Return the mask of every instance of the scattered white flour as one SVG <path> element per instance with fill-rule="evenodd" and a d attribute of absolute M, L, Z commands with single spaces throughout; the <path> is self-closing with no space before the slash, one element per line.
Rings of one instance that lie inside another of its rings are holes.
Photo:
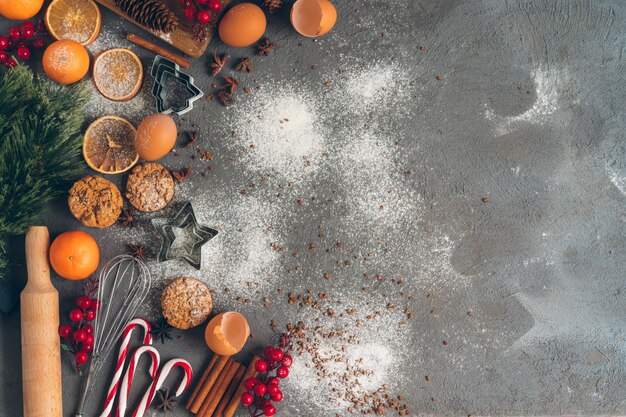
<path fill-rule="evenodd" d="M 610 180 L 613 184 L 622 194 L 626 196 L 626 176 L 620 174 L 616 169 L 609 165 L 607 165 L 607 169 L 609 176 Z"/>
<path fill-rule="evenodd" d="M 536 100 L 532 107 L 523 113 L 515 116 L 504 117 L 496 114 L 494 109 L 492 109 L 486 105 L 485 118 L 493 122 L 497 135 L 502 135 L 512 132 L 521 123 L 541 124 L 547 121 L 559 108 L 558 102 L 559 98 L 559 88 L 565 80 L 567 74 L 554 70 L 537 69 L 533 76 L 536 92 Z"/>
<path fill-rule="evenodd" d="M 236 106 L 229 115 L 228 120 L 232 125 L 237 139 L 235 143 L 246 155 L 244 158 L 251 169 L 263 172 L 270 172 L 286 177 L 295 177 L 309 167 L 316 166 L 309 161 L 318 159 L 325 145 L 324 129 L 320 123 L 315 102 L 310 94 L 300 91 L 266 85 Z"/>

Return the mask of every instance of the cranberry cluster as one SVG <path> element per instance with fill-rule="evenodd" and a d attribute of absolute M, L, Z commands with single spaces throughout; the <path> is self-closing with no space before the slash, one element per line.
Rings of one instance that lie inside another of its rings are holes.
<path fill-rule="evenodd" d="M 47 36 L 47 28 L 41 19 L 36 26 L 33 22 L 26 21 L 17 26 L 10 28 L 7 36 L 0 36 L 0 63 L 10 68 L 17 66 L 17 61 L 11 54 L 15 53 L 18 59 L 25 61 L 29 59 L 31 55 L 31 47 L 35 49 L 43 49 L 46 45 L 45 40 L 39 36 Z"/>
<path fill-rule="evenodd" d="M 272 416 L 276 414 L 276 408 L 274 404 L 283 400 L 283 394 L 279 387 L 279 380 L 286 378 L 289 374 L 289 367 L 293 364 L 293 359 L 288 353 L 291 347 L 291 339 L 288 333 L 281 335 L 279 345 L 276 347 L 270 345 L 265 348 L 263 353 L 264 359 L 257 360 L 255 364 L 255 368 L 260 374 L 258 378 L 252 377 L 243 382 L 247 391 L 242 394 L 241 399 L 241 403 L 249 409 L 250 416 L 254 417 L 267 416 Z M 275 371 L 275 375 L 271 374 Z"/>
<path fill-rule="evenodd" d="M 59 327 L 59 335 L 63 338 L 62 348 L 73 354 L 77 371 L 81 374 L 81 366 L 87 362 L 89 358 L 89 352 L 93 351 L 94 341 L 94 328 L 90 323 L 95 319 L 100 307 L 100 301 L 93 297 L 92 290 L 86 295 L 80 296 L 76 298 L 75 303 L 78 308 L 72 309 L 69 313 L 69 318 L 72 324 L 64 324 Z"/>
<path fill-rule="evenodd" d="M 185 20 L 197 22 L 194 26 L 194 37 L 198 40 L 203 40 L 208 36 L 209 30 L 208 26 L 211 21 L 211 12 L 217 13 L 221 10 L 222 5 L 220 0 L 180 0 L 180 4 L 184 9 Z"/>

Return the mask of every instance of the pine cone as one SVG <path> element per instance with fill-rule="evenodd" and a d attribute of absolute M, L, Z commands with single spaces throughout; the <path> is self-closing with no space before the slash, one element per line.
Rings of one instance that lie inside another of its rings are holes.
<path fill-rule="evenodd" d="M 270 13 L 274 13 L 275 12 L 282 7 L 282 0 L 263 0 L 263 6 L 267 8 Z"/>
<path fill-rule="evenodd" d="M 164 2 L 157 0 L 115 0 L 115 4 L 123 11 L 137 22 L 144 25 L 150 29 L 160 31 L 164 33 L 169 33 L 175 30 L 179 22 L 175 14 L 168 7 Z"/>

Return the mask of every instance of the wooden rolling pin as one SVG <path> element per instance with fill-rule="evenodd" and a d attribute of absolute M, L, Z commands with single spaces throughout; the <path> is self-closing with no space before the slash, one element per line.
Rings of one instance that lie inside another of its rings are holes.
<path fill-rule="evenodd" d="M 49 239 L 48 229 L 43 226 L 30 227 L 26 235 L 26 259 L 28 274 L 27 284 L 20 297 L 21 311 L 22 375 L 24 417 L 62 417 L 62 395 L 59 326 L 59 303 L 58 292 L 51 283 L 48 257 Z"/>

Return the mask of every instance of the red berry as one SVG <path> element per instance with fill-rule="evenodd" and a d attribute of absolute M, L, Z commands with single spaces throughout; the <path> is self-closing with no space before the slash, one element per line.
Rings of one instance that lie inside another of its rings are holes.
<path fill-rule="evenodd" d="M 268 380 L 267 384 L 270 385 L 274 385 L 278 386 L 279 382 L 279 379 L 276 377 L 269 377 Z"/>
<path fill-rule="evenodd" d="M 185 19 L 190 21 L 195 19 L 195 14 L 196 16 L 195 10 L 191 7 L 187 7 L 184 12 Z"/>
<path fill-rule="evenodd" d="M 268 364 L 265 360 L 261 359 L 258 359 L 255 364 L 255 368 L 257 372 L 266 372 L 268 368 Z"/>
<path fill-rule="evenodd" d="M 76 330 L 73 334 L 73 339 L 78 342 L 83 342 L 86 340 L 87 336 L 87 334 L 83 331 L 85 330 Z"/>
<path fill-rule="evenodd" d="M 68 337 L 70 334 L 72 329 L 70 325 L 66 324 L 60 326 L 58 331 L 60 336 L 64 338 Z"/>
<path fill-rule="evenodd" d="M 254 386 L 254 393 L 259 396 L 262 396 L 266 394 L 267 388 L 263 383 L 259 383 Z"/>
<path fill-rule="evenodd" d="M 28 60 L 31 54 L 29 49 L 25 46 L 20 46 L 17 50 L 17 55 L 20 60 Z"/>
<path fill-rule="evenodd" d="M 46 46 L 45 42 L 42 38 L 37 38 L 33 40 L 32 45 L 35 49 L 42 49 Z"/>
<path fill-rule="evenodd" d="M 20 33 L 22 38 L 25 39 L 29 39 L 33 37 L 35 33 L 35 29 L 33 24 L 30 22 L 23 22 L 20 27 Z"/>
<path fill-rule="evenodd" d="M 272 354 L 274 349 L 272 346 L 267 346 L 266 348 L 265 346 L 264 353 L 263 351 L 265 357 L 269 360 L 273 359 L 272 358 Z"/>
<path fill-rule="evenodd" d="M 278 402 L 282 401 L 283 397 L 283 393 L 280 390 L 275 393 L 270 395 L 273 402 Z"/>
<path fill-rule="evenodd" d="M 254 399 L 253 395 L 247 392 L 246 392 L 241 395 L 241 402 L 244 406 L 248 407 L 249 406 L 253 403 Z"/>
<path fill-rule="evenodd" d="M 72 309 L 69 314 L 69 317 L 71 321 L 75 322 L 79 322 L 83 317 L 83 312 L 79 309 Z"/>
<path fill-rule="evenodd" d="M 3 50 L 7 49 L 9 45 L 9 39 L 3 36 L 0 36 L 0 49 Z"/>
<path fill-rule="evenodd" d="M 280 391 L 277 384 L 274 384 L 268 383 L 267 388 L 267 394 L 271 395 L 269 396 L 276 394 L 274 393 L 280 392 Z"/>
<path fill-rule="evenodd" d="M 93 327 L 89 324 L 85 324 L 83 327 L 83 329 L 87 334 L 88 335 L 92 335 L 93 333 Z"/>
<path fill-rule="evenodd" d="M 94 336 L 92 335 L 87 334 L 85 339 L 84 340 L 84 344 L 87 345 L 93 345 L 95 340 Z"/>
<path fill-rule="evenodd" d="M 288 368 L 284 365 L 277 368 L 276 373 L 276 375 L 280 378 L 285 378 L 288 376 L 289 372 Z"/>
<path fill-rule="evenodd" d="M 28 21 L 25 21 L 21 23 L 20 28 L 22 31 L 25 30 L 30 30 L 34 31 L 35 29 L 35 27 L 33 23 Z"/>
<path fill-rule="evenodd" d="M 88 354 L 86 352 L 82 351 L 75 353 L 75 360 L 76 364 L 81 365 L 87 362 L 88 358 Z"/>
<path fill-rule="evenodd" d="M 9 32 L 9 36 L 11 39 L 18 40 L 21 38 L 21 33 L 20 28 L 16 26 L 17 27 L 14 27 L 10 28 Z"/>
<path fill-rule="evenodd" d="M 4 64 L 5 65 L 10 68 L 13 68 L 17 66 L 18 64 L 16 60 L 12 57 L 9 57 Z"/>
<path fill-rule="evenodd" d="M 210 0 L 209 3 L 209 9 L 212 11 L 217 12 L 221 10 L 221 2 L 218 0 Z"/>
<path fill-rule="evenodd" d="M 196 19 L 199 23 L 204 24 L 205 24 L 209 23 L 211 16 L 209 11 L 204 11 L 206 10 L 199 12 Z"/>
<path fill-rule="evenodd" d="M 280 349 L 274 349 L 272 353 L 272 359 L 275 361 L 281 361 L 284 355 L 284 352 Z"/>
<path fill-rule="evenodd" d="M 93 349 L 93 345 L 85 344 L 83 348 L 83 349 L 85 352 L 89 352 Z"/>
<path fill-rule="evenodd" d="M 98 300 L 93 298 L 91 299 L 92 303 L 91 306 L 88 308 L 91 310 L 97 312 L 99 311 L 101 307 L 101 302 Z"/>
<path fill-rule="evenodd" d="M 93 321 L 96 317 L 96 312 L 93 310 L 87 310 L 85 313 L 85 319 L 88 321 Z"/>
<path fill-rule="evenodd" d="M 292 357 L 289 355 L 284 355 L 284 356 L 282 360 L 282 365 L 287 366 L 285 367 L 289 367 L 292 365 L 293 361 Z"/>
<path fill-rule="evenodd" d="M 81 308 L 85 310 L 89 308 L 91 306 L 92 302 L 91 298 L 86 296 L 81 296 L 76 298 L 76 305 Z"/>
<path fill-rule="evenodd" d="M 263 406 L 263 411 L 264 415 L 269 417 L 275 415 L 276 411 L 276 410 L 275 406 L 269 403 Z"/>
<path fill-rule="evenodd" d="M 250 378 L 248 378 L 244 383 L 245 388 L 249 391 L 253 389 L 255 385 L 259 382 L 256 378 L 252 377 Z"/>

